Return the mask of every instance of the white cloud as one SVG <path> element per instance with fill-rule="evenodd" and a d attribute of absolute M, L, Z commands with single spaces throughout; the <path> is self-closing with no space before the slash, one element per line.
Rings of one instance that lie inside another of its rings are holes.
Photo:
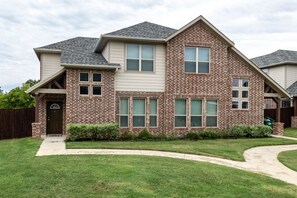
<path fill-rule="evenodd" d="M 39 79 L 39 62 L 32 48 L 41 46 L 78 36 L 99 37 L 101 33 L 106 33 L 144 21 L 148 21 L 175 28 L 179 28 L 200 15 L 205 17 L 232 40 L 236 43 L 237 48 L 250 58 L 272 52 L 278 49 L 286 49 L 297 50 L 297 2 L 289 0 L 220 0 L 210 0 L 206 1 L 198 0 L 142 0 L 128 0 L 124 1 L 118 0 L 91 0 L 87 1 L 77 0 L 28 0 L 24 1 L 16 0 L 0 0 L 0 86 L 7 91 L 30 78 Z"/>

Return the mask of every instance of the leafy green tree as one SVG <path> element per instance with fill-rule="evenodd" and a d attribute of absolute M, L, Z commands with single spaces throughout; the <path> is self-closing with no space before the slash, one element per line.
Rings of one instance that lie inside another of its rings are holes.
<path fill-rule="evenodd" d="M 1 85 L 0 87 L 0 95 L 3 94 L 3 90 L 1 89 Z"/>
<path fill-rule="evenodd" d="M 22 87 L 17 87 L 11 90 L 7 93 L 1 95 L 0 98 L 0 108 L 5 109 L 11 109 L 26 108 L 30 108 L 34 107 L 35 103 L 34 102 L 34 98 L 30 95 L 25 92 L 30 86 L 32 86 L 38 82 L 38 81 L 30 79 L 24 83 L 23 83 Z"/>

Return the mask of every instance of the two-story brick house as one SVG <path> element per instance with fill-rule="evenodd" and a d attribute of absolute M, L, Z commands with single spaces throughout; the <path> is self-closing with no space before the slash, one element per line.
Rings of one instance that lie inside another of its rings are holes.
<path fill-rule="evenodd" d="M 226 129 L 235 124 L 263 124 L 263 112 L 264 98 L 285 98 L 290 97 L 288 93 L 235 48 L 234 43 L 203 17 L 200 16 L 178 30 L 147 22 L 142 23 L 103 35 L 99 38 L 87 38 L 79 37 L 71 39 L 34 49 L 40 61 L 40 82 L 27 91 L 36 97 L 36 120 L 33 124 L 33 136 L 39 136 L 43 134 L 65 134 L 67 123 L 102 123 L 115 121 L 119 123 L 122 132 L 128 130 L 136 132 L 146 128 L 153 133 L 176 134 L 182 134 L 189 130 L 198 131 L 210 128 L 214 130 Z"/>

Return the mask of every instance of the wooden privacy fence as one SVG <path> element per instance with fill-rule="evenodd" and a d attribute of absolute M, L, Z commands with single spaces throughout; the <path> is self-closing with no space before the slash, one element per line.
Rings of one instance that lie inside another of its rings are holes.
<path fill-rule="evenodd" d="M 280 121 L 284 123 L 284 127 L 287 128 L 287 127 L 291 127 L 291 118 L 294 114 L 294 107 L 291 107 L 287 108 L 281 108 L 281 117 Z M 264 109 L 264 115 L 265 117 L 269 117 L 275 120 L 276 120 L 276 109 Z"/>
<path fill-rule="evenodd" d="M 34 122 L 35 118 L 35 110 L 36 109 L 33 108 L 29 109 L 0 109 L 0 139 L 8 139 L 17 138 L 28 137 L 32 136 L 32 128 L 31 123 Z"/>

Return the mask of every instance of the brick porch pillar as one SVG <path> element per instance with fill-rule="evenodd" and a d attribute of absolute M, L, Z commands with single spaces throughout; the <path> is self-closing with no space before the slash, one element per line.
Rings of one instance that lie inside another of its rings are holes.
<path fill-rule="evenodd" d="M 273 127 L 273 135 L 281 135 L 282 136 L 284 132 L 284 123 L 280 122 L 274 122 Z"/>
<path fill-rule="evenodd" d="M 37 122 L 33 123 L 32 124 L 32 137 L 35 138 L 41 138 L 41 123 Z"/>
<path fill-rule="evenodd" d="M 291 127 L 293 128 L 297 128 L 297 116 L 292 116 L 291 119 Z"/>

